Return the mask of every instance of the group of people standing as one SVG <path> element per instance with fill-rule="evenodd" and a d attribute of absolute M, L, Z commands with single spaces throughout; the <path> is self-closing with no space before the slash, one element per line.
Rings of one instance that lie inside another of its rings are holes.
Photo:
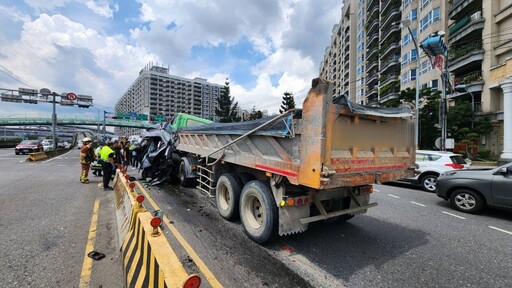
<path fill-rule="evenodd" d="M 142 160 L 142 155 L 140 146 L 138 142 L 128 143 L 125 141 L 100 141 L 98 147 L 93 147 L 92 141 L 89 137 L 82 138 L 83 145 L 80 151 L 80 161 L 82 168 L 80 180 L 84 184 L 89 183 L 88 174 L 92 164 L 95 160 L 101 166 L 101 170 L 94 170 L 94 175 L 103 177 L 103 189 L 106 191 L 114 189 L 109 184 L 115 174 L 116 169 L 127 169 L 130 164 L 135 170 L 139 167 Z"/>

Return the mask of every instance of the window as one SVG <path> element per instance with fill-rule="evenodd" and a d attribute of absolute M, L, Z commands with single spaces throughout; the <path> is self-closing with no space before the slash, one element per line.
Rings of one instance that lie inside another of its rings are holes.
<path fill-rule="evenodd" d="M 439 21 L 440 19 L 440 12 L 439 7 L 437 7 L 429 12 L 425 17 L 421 19 L 420 24 L 420 32 L 422 32 L 430 25 L 434 22 Z"/>
<path fill-rule="evenodd" d="M 421 70 L 421 74 L 423 74 L 429 72 L 432 68 L 431 69 L 431 64 L 429 60 L 426 60 L 422 62 L 420 66 Z"/>
<path fill-rule="evenodd" d="M 417 9 L 415 8 L 414 10 L 413 8 L 409 14 L 409 18 L 412 22 L 413 21 L 417 20 Z"/>
<path fill-rule="evenodd" d="M 432 1 L 430 0 L 421 0 L 421 6 L 420 10 L 422 10 Z"/>
<path fill-rule="evenodd" d="M 405 53 L 403 56 L 402 63 L 401 62 L 402 66 L 406 65 L 409 61 L 409 53 Z"/>
<path fill-rule="evenodd" d="M 402 47 L 406 46 L 409 42 L 411 40 L 410 35 L 411 34 L 407 33 L 403 36 L 402 43 Z"/>
<path fill-rule="evenodd" d="M 410 56 L 411 61 L 416 61 L 417 57 L 417 53 L 418 54 L 416 49 L 414 49 L 410 51 L 411 55 L 411 58 Z"/>
<path fill-rule="evenodd" d="M 434 80 L 432 80 L 431 85 L 433 91 L 437 91 L 438 89 L 438 80 L 436 79 Z"/>

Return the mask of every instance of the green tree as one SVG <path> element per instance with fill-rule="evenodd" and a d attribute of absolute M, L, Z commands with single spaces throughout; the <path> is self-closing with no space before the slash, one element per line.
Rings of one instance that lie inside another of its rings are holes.
<path fill-rule="evenodd" d="M 279 109 L 280 114 L 282 114 L 287 111 L 295 108 L 295 104 L 294 97 L 293 93 L 289 92 L 284 92 L 281 108 L 282 109 Z"/>
<path fill-rule="evenodd" d="M 255 106 L 253 106 L 251 113 L 249 115 L 249 120 L 254 120 L 259 119 L 263 117 L 263 114 L 261 110 L 256 110 Z"/>
<path fill-rule="evenodd" d="M 234 97 L 231 97 L 229 83 L 227 78 L 225 84 L 218 99 L 218 108 L 215 109 L 215 114 L 220 118 L 220 122 L 223 123 L 238 122 L 242 119 L 237 115 L 238 109 L 238 102 L 234 102 Z"/>

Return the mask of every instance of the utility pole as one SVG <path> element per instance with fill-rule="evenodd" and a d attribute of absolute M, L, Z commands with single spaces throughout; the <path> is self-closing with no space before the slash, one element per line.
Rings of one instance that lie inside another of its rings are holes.
<path fill-rule="evenodd" d="M 449 74 L 447 61 L 448 57 L 448 48 L 446 44 L 443 40 L 445 33 L 444 31 L 439 31 L 433 33 L 420 43 L 420 46 L 430 58 L 432 63 L 432 57 L 442 56 L 444 57 L 444 61 L 443 67 L 439 68 L 442 73 L 442 92 L 439 110 L 439 120 L 441 128 L 440 149 L 442 151 L 446 151 L 447 127 L 447 120 L 446 116 L 447 112 L 446 93 L 446 89 L 449 82 Z"/>

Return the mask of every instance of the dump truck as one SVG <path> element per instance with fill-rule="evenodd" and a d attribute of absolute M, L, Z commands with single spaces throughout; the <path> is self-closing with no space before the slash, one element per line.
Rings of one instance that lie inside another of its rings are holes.
<path fill-rule="evenodd" d="M 394 108 L 382 108 L 359 105 L 348 100 L 346 96 L 333 97 L 332 83 L 318 78 L 312 81 L 312 86 L 300 109 L 294 109 L 277 116 L 239 123 L 215 123 L 178 129 L 174 134 L 176 151 L 180 156 L 178 173 L 180 184 L 186 187 L 197 184 L 197 188 L 215 199 L 218 211 L 223 218 L 229 221 L 240 219 L 247 236 L 257 243 L 264 244 L 278 235 L 282 236 L 306 231 L 308 224 L 317 221 L 337 222 L 347 220 L 378 205 L 369 201 L 374 184 L 412 177 L 415 169 L 414 116 L 410 107 Z"/>

